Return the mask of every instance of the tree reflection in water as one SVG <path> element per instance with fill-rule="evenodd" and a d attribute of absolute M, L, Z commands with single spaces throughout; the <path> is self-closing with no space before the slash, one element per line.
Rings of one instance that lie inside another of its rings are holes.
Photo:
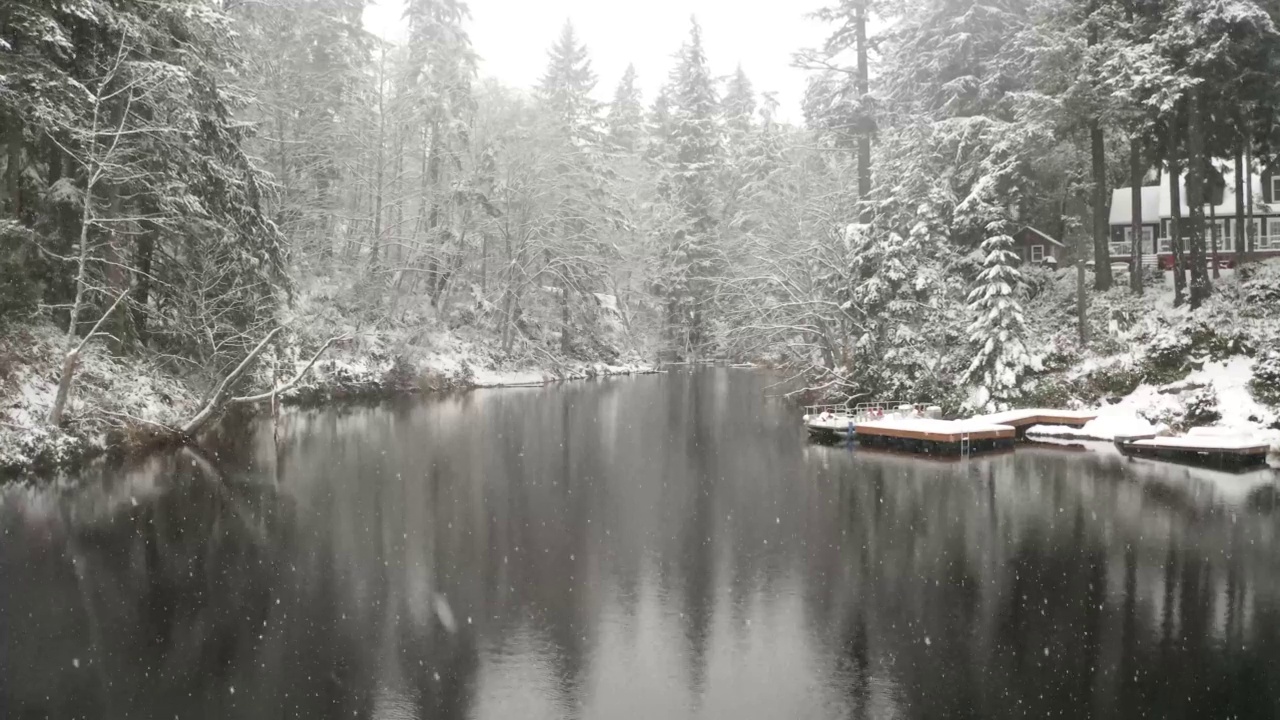
<path fill-rule="evenodd" d="M 721 370 L 285 414 L 278 429 L 245 424 L 211 440 L 207 456 L 184 450 L 68 485 L 6 487 L 0 494 L 0 705 L 8 717 L 411 718 L 736 717 L 1276 716 L 1280 575 L 1274 479 L 1268 474 L 1236 476 L 1121 458 L 1113 453 L 1038 447 L 953 463 L 804 443 L 790 406 L 762 398 L 767 377 Z"/>

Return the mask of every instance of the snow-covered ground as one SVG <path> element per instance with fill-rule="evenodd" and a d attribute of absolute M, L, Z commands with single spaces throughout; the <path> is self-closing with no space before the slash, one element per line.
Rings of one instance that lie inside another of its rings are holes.
<path fill-rule="evenodd" d="M 1236 356 L 1222 361 L 1208 362 L 1179 381 L 1159 386 L 1143 384 L 1116 403 L 1099 408 L 1097 418 L 1079 429 L 1061 426 L 1037 426 L 1027 431 L 1030 436 L 1108 440 L 1121 436 L 1168 434 L 1170 430 L 1167 419 L 1185 417 L 1190 403 L 1207 390 L 1216 401 L 1214 409 L 1221 417 L 1204 428 L 1197 428 L 1197 434 L 1204 434 L 1206 430 L 1215 431 L 1219 437 L 1236 439 L 1248 443 L 1265 443 L 1280 453 L 1280 431 L 1272 427 L 1280 418 L 1277 412 L 1258 402 L 1248 389 L 1255 360 L 1242 356 Z"/>
<path fill-rule="evenodd" d="M 51 325 L 35 325 L 0 337 L 0 471 L 63 465 L 114 446 L 145 441 L 147 431 L 176 426 L 193 416 L 201 404 L 201 387 L 191 379 L 179 377 L 157 359 L 113 357 L 103 345 L 91 343 L 84 353 L 67 409 L 67 426 L 54 431 L 44 422 L 55 395 L 63 350 L 63 334 Z M 536 385 L 563 380 L 656 372 L 657 366 L 638 357 L 624 357 L 612 363 L 577 361 L 547 355 L 540 368 L 528 360 L 503 362 L 493 343 L 480 337 L 467 339 L 445 329 L 428 333 L 413 344 L 375 332 L 360 333 L 328 350 L 299 385 L 282 397 L 287 402 L 321 402 L 333 399 L 455 388 Z M 269 390 L 272 365 L 277 363 L 276 376 L 285 379 L 304 367 L 310 353 L 299 352 L 295 335 L 260 358 L 245 389 Z"/>

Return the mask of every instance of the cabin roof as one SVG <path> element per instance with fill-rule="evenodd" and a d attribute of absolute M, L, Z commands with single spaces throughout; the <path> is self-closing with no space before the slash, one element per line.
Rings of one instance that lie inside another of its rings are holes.
<path fill-rule="evenodd" d="M 1142 224 L 1157 224 L 1163 219 L 1172 217 L 1172 204 L 1166 175 L 1166 180 L 1158 185 L 1143 186 L 1142 191 Z M 1113 189 L 1108 223 L 1113 226 L 1128 226 L 1131 221 L 1131 187 Z M 1231 163 L 1217 162 L 1217 166 L 1222 173 L 1226 184 L 1222 203 L 1214 207 L 1212 212 L 1218 216 L 1235 217 L 1235 174 Z M 1280 213 L 1280 203 L 1267 204 L 1262 202 L 1262 176 L 1256 172 L 1249 175 L 1250 191 L 1254 198 L 1254 212 L 1259 215 Z M 1180 179 L 1181 205 L 1181 217 L 1188 217 L 1189 211 L 1187 204 L 1186 173 Z"/>
<path fill-rule="evenodd" d="M 1041 238 L 1047 242 L 1058 247 L 1065 247 L 1064 244 L 1046 233 L 1032 226 L 1026 225 L 1023 230 L 1034 234 Z"/>
<path fill-rule="evenodd" d="M 1145 186 L 1141 188 L 1141 223 L 1146 224 L 1156 224 L 1160 222 L 1162 206 L 1161 199 L 1163 186 Z M 1131 223 L 1132 216 L 1131 187 L 1113 189 L 1109 221 L 1110 225 L 1127 225 Z"/>

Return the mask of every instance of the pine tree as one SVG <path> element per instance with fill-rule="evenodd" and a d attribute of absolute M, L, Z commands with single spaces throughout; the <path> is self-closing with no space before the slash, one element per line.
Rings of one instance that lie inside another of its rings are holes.
<path fill-rule="evenodd" d="M 433 305 L 437 305 L 450 275 L 448 256 L 458 250 L 450 247 L 456 240 L 451 227 L 456 214 L 462 210 L 461 196 L 452 191 L 451 172 L 457 172 L 470 143 L 467 120 L 474 107 L 472 86 L 477 60 L 463 25 L 470 12 L 462 0 L 408 0 L 405 13 L 409 28 L 409 49 L 405 80 L 412 103 L 416 106 L 420 131 L 417 158 L 423 170 L 419 178 L 418 197 L 418 222 L 414 224 L 404 265 L 413 266 L 425 262 L 427 286 Z M 385 239 L 374 237 L 368 262 L 371 269 L 383 262 L 379 251 Z M 397 274 L 393 287 L 398 290 L 402 275 Z M 426 237 L 417 237 L 420 228 Z"/>
<path fill-rule="evenodd" d="M 544 115 L 552 119 L 558 126 L 558 130 L 574 142 L 596 140 L 597 133 L 599 105 L 591 96 L 597 80 L 591 66 L 586 47 L 578 43 L 571 22 L 566 21 L 558 41 L 548 53 L 549 61 L 548 67 L 541 80 L 537 92 Z"/>
<path fill-rule="evenodd" d="M 566 21 L 559 39 L 549 52 L 549 64 L 537 91 L 539 114 L 549 124 L 544 149 L 551 158 L 551 166 L 547 174 L 549 223 L 556 231 L 543 247 L 549 281 L 558 288 L 560 348 L 566 355 L 573 350 L 573 295 L 595 291 L 598 286 L 596 275 L 601 263 L 595 262 L 604 248 L 599 237 L 617 208 L 600 145 L 599 104 L 590 96 L 596 82 L 586 48 L 578 43 L 571 24 Z"/>
<path fill-rule="evenodd" d="M 739 64 L 734 74 L 730 79 L 722 102 L 725 121 L 731 133 L 747 133 L 753 125 L 756 108 L 756 101 L 752 85 L 742 68 Z"/>
<path fill-rule="evenodd" d="M 1020 301 L 1024 283 L 1017 265 L 1020 258 L 1013 252 L 1014 240 L 1003 232 L 996 232 L 983 242 L 984 268 L 968 298 L 972 321 L 969 327 L 970 340 L 976 351 L 966 374 L 965 381 L 973 386 L 972 405 L 976 408 L 999 409 L 1019 396 L 1023 378 L 1034 362 L 1023 341 L 1026 335 L 1023 311 Z"/>
<path fill-rule="evenodd" d="M 628 152 L 637 151 L 644 134 L 645 120 L 640 91 L 636 84 L 637 76 L 633 65 L 629 63 L 615 91 L 613 99 L 610 104 L 607 121 L 609 142 L 615 147 Z"/>
<path fill-rule="evenodd" d="M 708 340 L 707 319 L 712 293 L 713 280 L 721 263 L 718 235 L 717 176 L 722 154 L 719 120 L 719 105 L 701 39 L 701 29 L 695 20 L 691 20 L 690 39 L 682 48 L 670 77 L 664 151 L 660 159 L 659 189 L 676 214 L 676 224 L 664 229 L 661 241 L 664 266 L 660 287 L 667 303 L 670 336 L 685 350 L 697 353 Z"/>

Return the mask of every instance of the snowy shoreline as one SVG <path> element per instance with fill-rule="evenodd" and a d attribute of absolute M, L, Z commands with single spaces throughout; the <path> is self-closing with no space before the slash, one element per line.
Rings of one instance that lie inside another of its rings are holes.
<path fill-rule="evenodd" d="M 1142 384 L 1117 402 L 1101 407 L 1098 417 L 1079 428 L 1048 425 L 1035 426 L 1026 432 L 1029 437 L 1110 441 L 1119 437 L 1170 434 L 1171 428 L 1165 418 L 1185 417 L 1188 406 L 1195 401 L 1198 393 L 1210 390 L 1217 401 L 1214 405 L 1216 420 L 1199 427 L 1222 434 L 1250 438 L 1270 446 L 1273 452 L 1280 453 L 1280 415 L 1256 400 L 1248 389 L 1256 362 L 1251 358 L 1235 356 L 1224 360 L 1204 363 L 1201 368 L 1190 372 L 1180 380 L 1162 385 Z"/>
<path fill-rule="evenodd" d="M 19 360 L 10 364 L 0 386 L 0 481 L 34 478 L 74 468 L 100 457 L 124 457 L 178 442 L 175 428 L 203 402 L 197 388 L 159 367 L 124 363 L 99 348 L 85 354 L 70 405 L 69 424 L 55 431 L 44 421 L 55 391 L 59 334 L 52 327 L 28 327 L 4 341 L 0 353 Z M 377 336 L 336 350 L 317 363 L 302 383 L 279 397 L 282 407 L 335 407 L 345 403 L 488 388 L 534 387 L 567 381 L 660 373 L 660 364 L 633 357 L 614 362 L 569 360 L 548 355 L 546 366 L 496 362 L 490 348 L 443 334 L 432 337 L 432 349 L 405 346 L 394 352 L 384 351 Z M 268 362 L 263 362 L 256 383 L 269 385 Z M 299 365 L 282 357 L 271 360 L 287 367 Z M 296 348 L 287 348 L 281 356 L 296 354 Z"/>

